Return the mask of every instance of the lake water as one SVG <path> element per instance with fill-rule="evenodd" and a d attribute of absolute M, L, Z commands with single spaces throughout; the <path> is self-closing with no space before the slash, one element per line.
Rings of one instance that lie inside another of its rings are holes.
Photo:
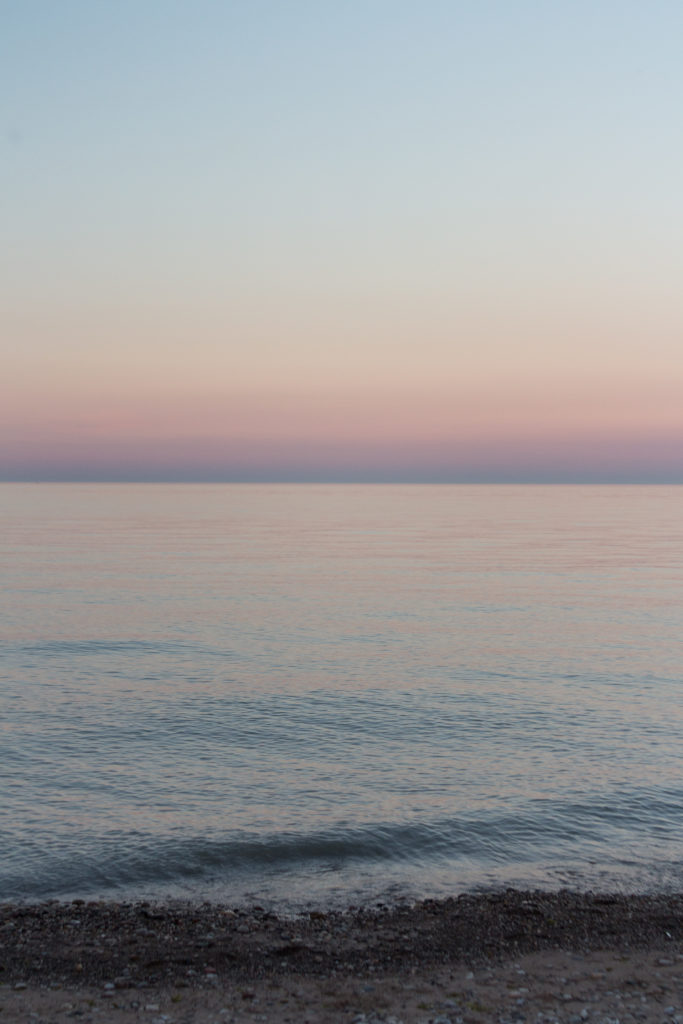
<path fill-rule="evenodd" d="M 662 891 L 683 888 L 683 487 L 190 485 L 0 485 L 0 632 L 0 899 L 146 896 L 257 902 L 281 908 L 432 896 L 504 885 Z"/>

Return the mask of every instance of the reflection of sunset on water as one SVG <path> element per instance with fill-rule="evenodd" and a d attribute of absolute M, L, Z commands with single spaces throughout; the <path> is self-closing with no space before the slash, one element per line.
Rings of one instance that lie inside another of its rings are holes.
<path fill-rule="evenodd" d="M 680 684 L 682 492 L 677 487 L 1 484 L 3 588 L 0 603 L 4 632 L 0 758 L 10 779 L 0 816 L 7 824 L 1 891 L 22 898 L 122 892 L 241 899 L 247 891 L 277 902 L 443 893 L 489 884 L 665 890 L 675 886 L 681 864 L 680 734 L 683 727 Z"/>

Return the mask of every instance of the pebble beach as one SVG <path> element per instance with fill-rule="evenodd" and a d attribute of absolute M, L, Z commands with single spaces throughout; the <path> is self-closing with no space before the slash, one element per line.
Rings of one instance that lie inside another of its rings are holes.
<path fill-rule="evenodd" d="M 286 918 L 261 907 L 83 901 L 0 906 L 0 1021 L 148 1021 L 158 1024 L 189 1022 L 289 1021 L 406 1024 L 460 1024 L 493 1021 L 503 1024 L 546 1024 L 683 1022 L 683 896 L 548 893 L 509 890 L 407 904 L 310 911 Z"/>

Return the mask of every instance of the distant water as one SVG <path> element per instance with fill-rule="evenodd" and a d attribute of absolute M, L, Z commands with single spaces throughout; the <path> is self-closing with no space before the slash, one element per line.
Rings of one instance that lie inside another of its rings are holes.
<path fill-rule="evenodd" d="M 24 899 L 145 896 L 252 901 L 282 907 L 436 895 L 501 885 L 659 891 L 683 888 L 683 487 L 595 487 L 75 485 L 1 485 L 0 706 L 0 898 Z"/>

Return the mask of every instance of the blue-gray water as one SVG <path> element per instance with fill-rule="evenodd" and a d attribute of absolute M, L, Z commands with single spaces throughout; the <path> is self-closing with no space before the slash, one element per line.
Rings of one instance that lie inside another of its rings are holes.
<path fill-rule="evenodd" d="M 142 896 L 252 900 L 282 906 L 441 894 L 495 885 L 664 890 L 683 887 L 683 487 L 594 487 L 75 485 L 0 485 L 2 592 L 0 599 L 0 898 Z"/>

